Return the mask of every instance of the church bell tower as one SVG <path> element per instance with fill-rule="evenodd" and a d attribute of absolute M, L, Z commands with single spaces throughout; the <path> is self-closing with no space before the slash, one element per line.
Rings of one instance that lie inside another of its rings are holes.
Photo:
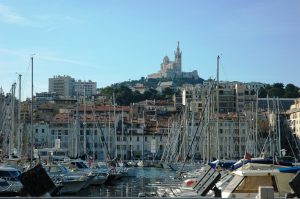
<path fill-rule="evenodd" d="M 181 65 L 182 61 L 181 58 L 182 52 L 180 51 L 179 42 L 178 40 L 178 43 L 176 51 L 174 52 L 175 56 L 175 61 L 174 61 L 177 66 L 177 71 L 180 72 L 181 72 Z"/>

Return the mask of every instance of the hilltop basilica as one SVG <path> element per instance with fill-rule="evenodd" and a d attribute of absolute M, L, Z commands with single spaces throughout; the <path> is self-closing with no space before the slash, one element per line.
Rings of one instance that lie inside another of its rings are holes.
<path fill-rule="evenodd" d="M 177 47 L 177 48 L 175 52 L 174 51 L 175 59 L 174 61 L 170 61 L 168 56 L 166 56 L 163 58 L 163 62 L 161 63 L 161 67 L 159 72 L 148 75 L 148 78 L 156 79 L 157 78 L 172 78 L 170 79 L 177 78 L 190 78 L 199 79 L 198 73 L 197 70 L 193 70 L 192 72 L 182 72 L 182 53 L 180 50 L 179 45 L 179 41 Z"/>

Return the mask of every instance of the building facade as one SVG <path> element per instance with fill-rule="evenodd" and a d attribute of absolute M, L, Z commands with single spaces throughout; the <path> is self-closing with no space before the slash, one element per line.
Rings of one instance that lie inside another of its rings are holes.
<path fill-rule="evenodd" d="M 300 138 L 300 98 L 299 98 L 295 100 L 293 105 L 290 106 L 290 110 L 288 110 L 289 116 L 289 121 L 292 132 L 299 138 Z"/>
<path fill-rule="evenodd" d="M 97 84 L 96 82 L 92 82 L 91 80 L 87 81 L 83 81 L 79 80 L 75 82 L 75 94 L 77 94 L 77 93 L 81 96 L 85 95 L 86 96 L 91 96 L 96 94 Z"/>
<path fill-rule="evenodd" d="M 75 79 L 69 76 L 54 76 L 53 78 L 49 78 L 49 87 L 48 92 L 51 93 L 57 93 L 58 95 L 65 96 L 73 96 L 74 94 Z"/>
<path fill-rule="evenodd" d="M 164 57 L 160 67 L 160 71 L 159 72 L 148 75 L 148 78 L 152 79 L 163 78 L 170 78 L 168 79 L 177 78 L 192 78 L 199 79 L 198 73 L 197 70 L 195 70 L 191 72 L 182 72 L 182 53 L 179 46 L 179 41 L 177 47 L 177 48 L 175 52 L 174 53 L 174 57 L 175 55 L 174 61 L 170 61 L 169 57 L 167 56 Z"/>

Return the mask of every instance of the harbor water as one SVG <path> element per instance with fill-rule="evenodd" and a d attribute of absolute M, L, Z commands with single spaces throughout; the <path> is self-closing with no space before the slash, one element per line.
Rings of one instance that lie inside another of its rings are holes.
<path fill-rule="evenodd" d="M 156 185 L 163 184 L 169 182 L 175 178 L 176 172 L 169 170 L 171 169 L 166 169 L 147 167 L 143 168 L 135 167 L 136 173 L 136 177 L 124 177 L 110 185 L 91 186 L 86 189 L 80 191 L 76 196 L 81 197 L 138 197 L 139 193 L 146 192 L 154 192 L 158 189 Z"/>

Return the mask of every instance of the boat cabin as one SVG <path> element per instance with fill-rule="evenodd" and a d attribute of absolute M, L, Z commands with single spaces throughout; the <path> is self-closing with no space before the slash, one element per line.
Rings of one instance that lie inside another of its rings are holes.
<path fill-rule="evenodd" d="M 225 188 L 222 192 L 222 198 L 254 198 L 257 196 L 258 192 L 260 186 L 273 186 L 274 190 L 275 197 L 284 197 L 286 194 L 291 192 L 291 189 L 288 183 L 295 174 L 289 173 L 283 173 L 276 169 L 270 169 L 268 170 L 237 170 L 232 172 L 233 178 Z"/>
<path fill-rule="evenodd" d="M 41 148 L 43 149 L 38 149 L 38 155 L 41 160 L 52 161 L 64 161 L 69 160 L 68 156 L 68 152 L 67 149 L 57 148 Z"/>

